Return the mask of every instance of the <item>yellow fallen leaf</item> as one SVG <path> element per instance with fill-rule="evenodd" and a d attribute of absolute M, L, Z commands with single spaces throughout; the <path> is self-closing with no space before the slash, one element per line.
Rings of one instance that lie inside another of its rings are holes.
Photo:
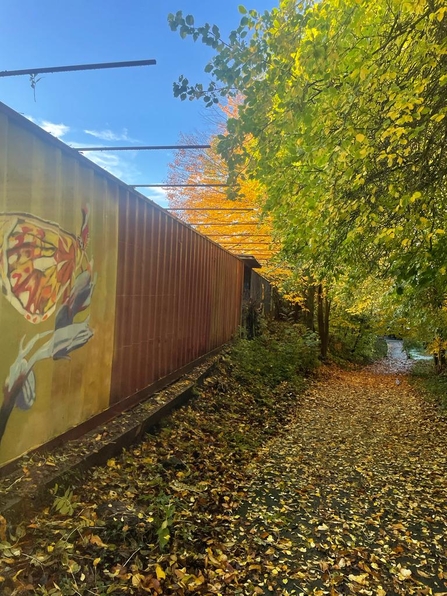
<path fill-rule="evenodd" d="M 164 571 L 161 566 L 157 564 L 155 569 L 157 577 L 158 580 L 167 578 L 166 577 L 166 575 Z"/>
<path fill-rule="evenodd" d="M 98 535 L 92 535 L 90 538 L 90 543 L 105 548 L 106 546 Z"/>
<path fill-rule="evenodd" d="M 399 578 L 405 580 L 409 579 L 410 578 L 412 574 L 411 570 L 405 568 L 401 568 L 399 571 Z"/>
<path fill-rule="evenodd" d="M 367 583 L 366 579 L 367 581 L 368 574 L 364 573 L 366 574 L 361 574 L 357 576 L 351 574 L 348 576 L 349 580 L 354 582 L 360 585 L 366 585 Z"/>
<path fill-rule="evenodd" d="M 0 516 L 0 541 L 2 542 L 6 541 L 6 531 L 7 523 L 5 518 L 1 515 Z"/>
<path fill-rule="evenodd" d="M 396 530 L 401 530 L 405 531 L 406 529 L 403 525 L 402 523 L 392 524 L 392 528 Z"/>

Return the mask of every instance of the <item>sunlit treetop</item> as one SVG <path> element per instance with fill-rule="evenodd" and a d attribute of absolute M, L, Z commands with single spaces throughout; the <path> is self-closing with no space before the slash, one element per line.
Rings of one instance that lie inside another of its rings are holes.
<path fill-rule="evenodd" d="M 377 267 L 403 278 L 429 284 L 434 268 L 446 260 L 443 237 L 446 229 L 445 208 L 447 81 L 447 7 L 439 0 L 431 2 L 328 0 L 311 5 L 289 0 L 280 3 L 280 7 L 262 15 L 242 8 L 241 25 L 224 42 L 217 27 L 195 27 L 192 19 L 178 14 L 170 18 L 171 27 L 213 46 L 217 54 L 204 69 L 213 77 L 209 88 L 191 85 L 183 77 L 174 89 L 181 98 L 203 98 L 207 104 L 237 91 L 245 97 L 237 118 L 228 122 L 228 134 L 220 138 L 219 148 L 229 164 L 231 181 L 253 175 L 267 190 L 266 208 L 272 212 L 290 252 L 327 275 L 356 262 L 356 266 Z"/>

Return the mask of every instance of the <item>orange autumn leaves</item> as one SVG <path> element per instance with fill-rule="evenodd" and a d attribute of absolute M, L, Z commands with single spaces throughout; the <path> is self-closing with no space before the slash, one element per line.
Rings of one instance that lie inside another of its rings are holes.
<path fill-rule="evenodd" d="M 168 191 L 169 205 L 175 215 L 193 226 L 197 231 L 213 240 L 234 254 L 253 255 L 260 263 L 265 264 L 278 252 L 278 247 L 273 240 L 271 223 L 268 217 L 262 215 L 263 192 L 259 183 L 254 180 L 241 181 L 240 191 L 236 200 L 227 199 L 227 167 L 221 156 L 217 153 L 216 146 L 217 140 L 214 136 L 211 140 L 211 148 L 203 150 L 179 150 L 170 166 L 168 181 L 170 185 L 178 184 L 187 185 L 208 185 L 204 186 L 171 187 Z M 180 144 L 204 144 L 210 142 L 206 135 L 181 135 Z"/>

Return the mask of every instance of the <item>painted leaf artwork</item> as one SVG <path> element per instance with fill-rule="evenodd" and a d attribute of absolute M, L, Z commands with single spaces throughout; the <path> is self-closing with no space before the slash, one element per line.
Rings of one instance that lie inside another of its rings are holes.
<path fill-rule="evenodd" d="M 63 230 L 56 224 L 37 217 L 19 213 L 0 214 L 0 270 L 2 289 L 9 302 L 32 323 L 38 323 L 45 320 L 54 312 L 57 303 L 63 294 L 65 299 L 78 272 L 85 270 L 89 270 L 90 266 L 85 250 L 88 233 L 87 218 L 89 212 L 85 209 L 83 213 L 83 223 L 80 236 L 77 237 Z"/>
<path fill-rule="evenodd" d="M 56 312 L 54 330 L 37 333 L 26 343 L 26 335 L 21 339 L 16 359 L 11 366 L 3 387 L 4 400 L 0 412 L 0 441 L 3 435 L 10 415 L 14 407 L 26 410 L 32 406 L 36 398 L 36 383 L 34 367 L 40 360 L 69 358 L 70 353 L 86 344 L 93 336 L 88 317 L 82 321 L 75 321 L 75 316 L 89 307 L 95 283 L 92 273 L 92 263 L 86 252 L 88 240 L 88 208 L 82 208 L 83 220 L 79 236 L 64 230 L 57 224 L 26 213 L 0 213 L 0 279 L 4 296 L 19 313 L 32 324 L 40 324 Z"/>

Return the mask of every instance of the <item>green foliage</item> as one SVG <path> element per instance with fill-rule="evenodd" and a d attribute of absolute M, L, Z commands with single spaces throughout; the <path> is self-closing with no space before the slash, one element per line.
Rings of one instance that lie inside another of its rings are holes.
<path fill-rule="evenodd" d="M 249 389 L 261 394 L 265 392 L 266 388 L 273 388 L 285 381 L 293 383 L 299 383 L 299 378 L 313 371 L 318 365 L 319 342 L 316 334 L 309 331 L 301 325 L 292 325 L 284 323 L 277 323 L 272 325 L 261 335 L 251 341 L 243 339 L 238 341 L 231 351 L 231 359 L 234 368 L 233 373 L 237 380 L 247 385 Z"/>
<path fill-rule="evenodd" d="M 336 289 L 342 276 L 359 279 L 377 275 L 394 282 L 394 301 L 388 302 L 389 308 L 403 306 L 407 314 L 413 310 L 410 335 L 418 326 L 421 340 L 430 341 L 435 336 L 446 339 L 443 308 L 447 283 L 446 204 L 447 140 L 447 11 L 444 0 L 377 0 L 324 0 L 317 2 L 285 0 L 279 7 L 263 14 L 241 10 L 243 18 L 227 40 L 222 40 L 218 29 L 208 24 L 198 28 L 180 13 L 169 17 L 171 28 L 211 46 L 217 53 L 204 68 L 213 78 L 208 88 L 191 84 L 184 76 L 174 87 L 175 94 L 183 99 L 204 98 L 207 106 L 227 95 L 239 93 L 244 97 L 237 118 L 230 119 L 217 147 L 229 164 L 229 187 L 237 192 L 240 181 L 247 177 L 257 180 L 266 191 L 265 210 L 272 214 L 277 237 L 281 239 L 284 254 L 295 269 L 309 271 L 316 282 L 322 281 L 329 290 Z M 362 353 L 367 354 L 371 346 L 365 345 Z M 353 297 L 358 291 L 353 283 Z M 409 307 L 418 304 L 418 311 Z"/>
<path fill-rule="evenodd" d="M 330 353 L 332 358 L 337 361 L 346 361 L 361 364 L 368 364 L 378 359 L 384 358 L 387 353 L 387 349 L 385 340 L 379 338 L 370 330 L 360 331 L 360 335 L 350 330 L 346 332 L 338 330 L 338 333 L 330 335 Z"/>
<path fill-rule="evenodd" d="M 376 339 L 373 354 L 373 358 L 374 360 L 378 360 L 386 357 L 388 353 L 388 347 L 386 341 L 383 337 L 376 337 Z"/>
<path fill-rule="evenodd" d="M 262 333 L 264 322 L 262 316 L 262 311 L 261 304 L 257 301 L 251 299 L 244 302 L 242 313 L 242 322 L 241 336 L 249 340 L 253 339 Z"/>
<path fill-rule="evenodd" d="M 385 333 L 384 332 L 385 325 L 382 320 L 384 315 L 383 309 L 387 310 L 386 302 L 389 292 L 389 283 L 385 281 L 380 282 L 372 277 L 362 281 L 356 276 L 342 277 L 333 292 L 333 304 L 330 334 L 330 352 L 333 359 L 352 362 L 362 364 L 369 363 L 386 355 L 387 349 L 386 342 L 377 338 Z"/>
<path fill-rule="evenodd" d="M 162 491 L 152 503 L 152 507 L 155 513 L 155 523 L 157 530 L 157 538 L 160 551 L 164 551 L 170 540 L 170 529 L 173 523 L 175 511 L 175 506 L 172 497 L 166 494 Z"/>
<path fill-rule="evenodd" d="M 408 358 L 412 357 L 411 353 L 415 351 L 422 352 L 425 350 L 425 346 L 423 342 L 417 339 L 408 337 L 403 339 L 403 349 L 406 353 Z"/>
<path fill-rule="evenodd" d="M 55 511 L 63 515 L 72 516 L 78 505 L 74 498 L 73 490 L 69 487 L 60 495 L 57 494 L 60 488 L 57 483 L 51 491 L 55 496 L 52 507 Z"/>
<path fill-rule="evenodd" d="M 252 79 L 254 73 L 259 72 L 259 61 L 266 56 L 268 49 L 260 34 L 261 27 L 268 27 L 272 20 L 276 9 L 262 15 L 254 10 L 247 11 L 243 6 L 239 6 L 239 10 L 242 16 L 239 27 L 230 33 L 228 41 L 223 40 L 220 35 L 220 31 L 217 26 L 206 23 L 202 26 L 194 27 L 194 18 L 190 15 L 184 17 L 182 11 L 168 15 L 168 23 L 172 31 L 178 31 L 182 39 L 190 35 L 195 42 L 199 39 L 217 52 L 216 57 L 205 66 L 204 71 L 212 75 L 212 79 L 206 88 L 201 83 L 191 84 L 183 74 L 174 85 L 174 95 L 182 100 L 191 99 L 202 99 L 207 107 L 219 102 L 219 98 L 236 95 L 245 88 Z"/>
<path fill-rule="evenodd" d="M 444 374 L 439 374 L 432 361 L 417 361 L 414 365 L 411 371 L 410 380 L 418 389 L 422 391 L 426 398 L 438 405 L 443 410 L 447 410 L 447 376 Z"/>

